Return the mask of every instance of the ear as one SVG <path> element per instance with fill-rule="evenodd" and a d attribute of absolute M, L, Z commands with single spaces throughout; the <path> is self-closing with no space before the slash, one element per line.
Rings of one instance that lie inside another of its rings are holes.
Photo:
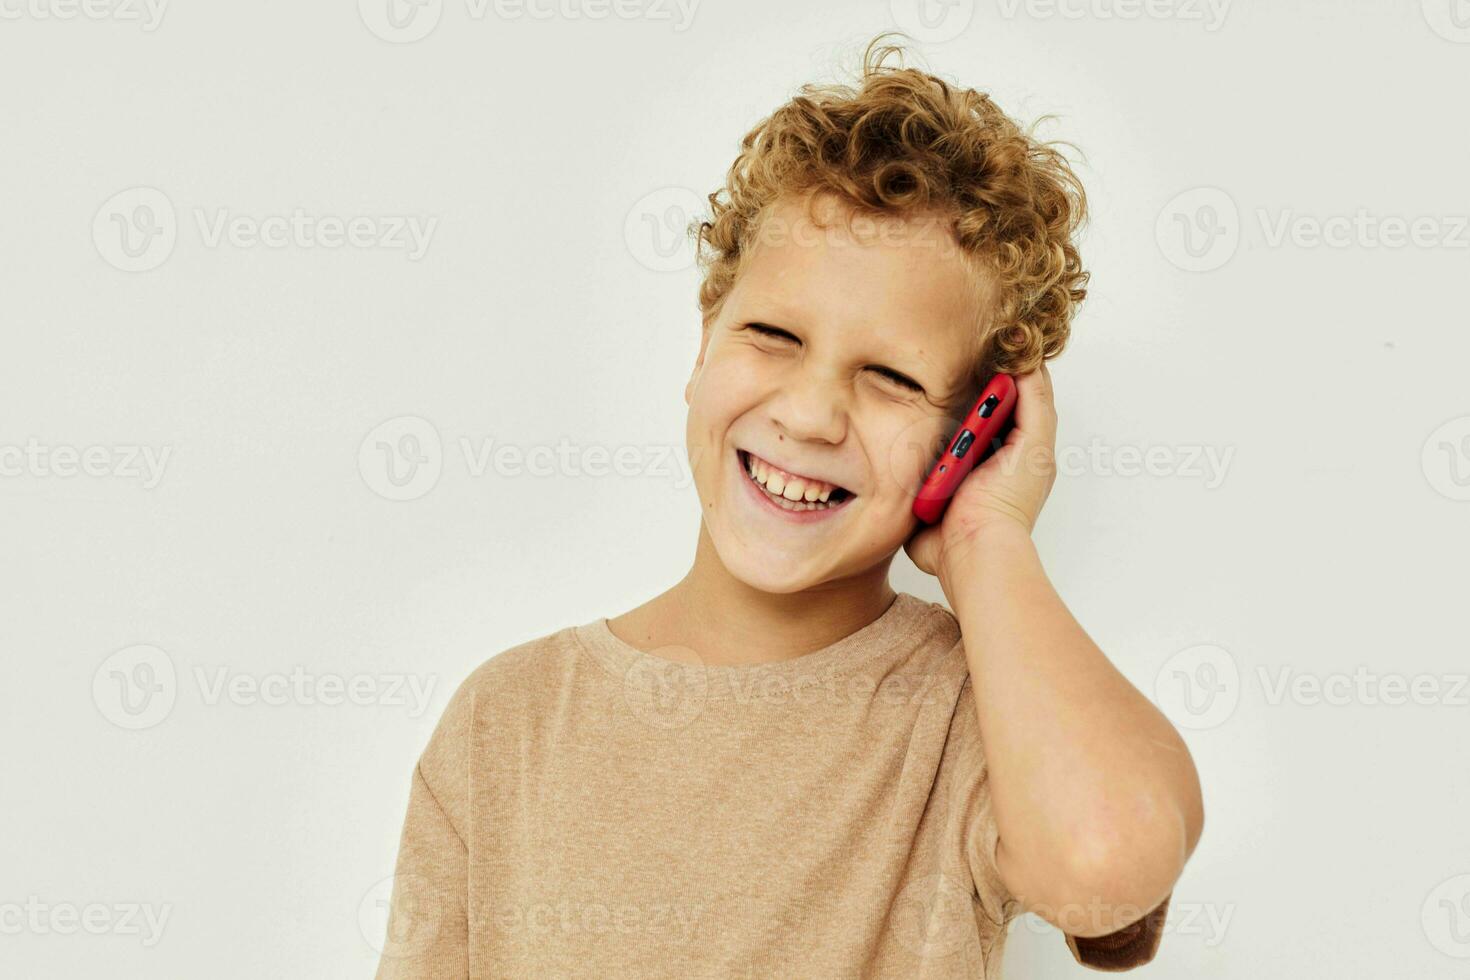
<path fill-rule="evenodd" d="M 693 390 L 704 362 L 706 352 L 711 334 L 711 327 L 709 323 L 705 323 L 702 327 L 702 332 L 700 346 L 695 364 L 685 388 L 684 395 L 687 407 L 691 403 Z"/>

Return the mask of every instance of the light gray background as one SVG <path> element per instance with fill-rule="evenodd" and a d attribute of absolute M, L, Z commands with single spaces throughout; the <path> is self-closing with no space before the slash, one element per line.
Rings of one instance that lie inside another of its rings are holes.
<path fill-rule="evenodd" d="M 0 463 L 0 724 L 0 973 L 8 977 L 367 977 L 414 762 L 449 694 L 476 664 L 517 642 L 631 607 L 676 581 L 691 559 L 699 509 L 682 460 L 683 387 L 697 347 L 696 271 L 668 229 L 721 180 L 744 132 L 806 81 L 844 78 L 872 33 L 899 26 L 923 37 L 915 63 L 988 92 L 1021 119 L 1058 112 L 1040 134 L 1077 143 L 1094 213 L 1083 254 L 1095 277 L 1070 350 L 1055 365 L 1064 471 L 1035 533 L 1051 576 L 1090 635 L 1184 728 L 1204 779 L 1208 826 L 1181 883 L 1152 977 L 1459 977 L 1470 958 L 1465 567 L 1470 536 L 1470 406 L 1465 309 L 1470 5 L 1438 1 L 1233 3 L 1216 15 L 1189 0 L 1130 11 L 1116 0 L 936 5 L 919 21 L 914 3 L 702 2 L 691 18 L 648 0 L 598 20 L 576 5 L 546 20 L 428 0 L 416 42 L 384 26 L 383 3 L 171 3 L 158 19 L 119 0 L 0 0 Z M 427 249 L 232 244 L 205 234 L 218 217 L 288 215 L 437 220 Z M 1027 918 L 1011 932 L 1008 976 L 1084 976 L 1053 931 Z M 540 476 L 474 462 L 484 446 L 556 447 L 565 440 L 573 459 Z M 176 231 L 128 259 L 119 228 L 162 199 L 151 226 Z M 317 679 L 266 704 L 249 687 L 299 669 Z M 590 448 L 625 449 L 624 475 L 585 473 Z M 900 556 L 894 585 L 933 600 L 941 591 Z M 1422 242 L 1387 248 L 1374 228 L 1418 220 Z M 391 482 L 384 453 L 418 455 L 424 462 L 404 487 Z M 358 703 L 320 704 L 327 675 L 360 686 Z M 1155 447 L 1152 470 L 1124 476 L 1112 463 Z M 1312 221 L 1348 231 L 1337 247 L 1310 238 Z M 159 937 L 126 907 L 169 915 Z M 168 452 L 156 480 L 130 457 Z"/>

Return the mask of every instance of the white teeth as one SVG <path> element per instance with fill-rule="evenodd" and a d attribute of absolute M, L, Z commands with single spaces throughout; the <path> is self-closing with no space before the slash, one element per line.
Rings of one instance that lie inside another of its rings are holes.
<path fill-rule="evenodd" d="M 746 453 L 746 470 L 752 481 L 762 487 L 769 496 L 785 509 L 796 511 L 818 510 L 839 506 L 828 500 L 836 488 L 826 484 L 810 482 L 798 477 L 787 478 L 784 474 L 769 467 L 755 457 Z"/>
<path fill-rule="evenodd" d="M 826 502 L 836 488 L 820 481 L 809 481 L 803 478 L 788 476 L 767 466 L 767 464 L 747 452 L 746 457 L 746 470 L 758 484 L 763 486 L 773 494 L 795 502 Z"/>

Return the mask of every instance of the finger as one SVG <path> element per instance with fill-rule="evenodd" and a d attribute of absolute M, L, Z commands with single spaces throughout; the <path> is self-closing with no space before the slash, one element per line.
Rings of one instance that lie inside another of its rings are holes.
<path fill-rule="evenodd" d="M 1049 443 L 1054 438 L 1056 427 L 1056 416 L 1053 399 L 1053 393 L 1048 371 L 1044 363 L 1037 370 L 1017 376 L 1018 402 L 1016 409 L 1016 426 L 1028 435 Z"/>
<path fill-rule="evenodd" d="M 916 567 L 928 574 L 934 574 L 931 558 L 931 551 L 937 545 L 938 526 L 926 526 L 921 524 L 919 528 L 904 544 L 904 548 L 909 558 Z"/>
<path fill-rule="evenodd" d="M 1058 415 L 1056 405 L 1055 388 L 1048 366 L 1044 360 L 1039 368 L 1045 385 L 1045 402 L 1050 430 L 1049 442 L 1055 444 L 1058 425 Z"/>

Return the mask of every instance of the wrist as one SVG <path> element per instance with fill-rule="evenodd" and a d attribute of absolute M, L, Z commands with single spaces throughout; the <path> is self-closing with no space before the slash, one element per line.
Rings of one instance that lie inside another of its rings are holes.
<path fill-rule="evenodd" d="M 977 571 L 980 563 L 989 562 L 1019 553 L 1035 553 L 1035 547 L 1028 528 L 1018 520 L 1007 518 L 995 518 L 969 527 L 963 536 L 947 543 L 942 553 L 937 576 L 946 592 L 950 593 L 949 584 L 964 577 L 968 572 Z"/>

